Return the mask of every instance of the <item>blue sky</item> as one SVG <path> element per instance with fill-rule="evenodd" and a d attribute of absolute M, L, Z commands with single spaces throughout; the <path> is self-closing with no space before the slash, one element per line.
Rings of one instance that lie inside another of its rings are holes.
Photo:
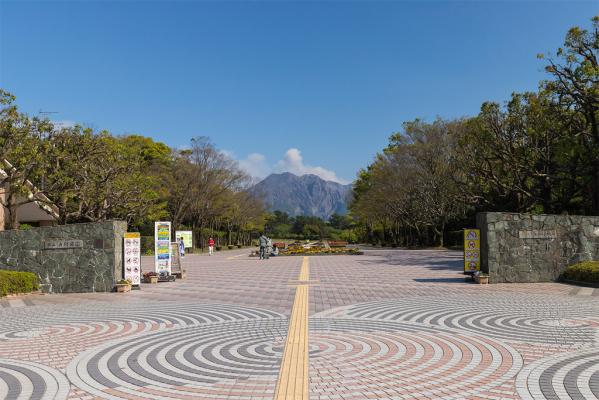
<path fill-rule="evenodd" d="M 206 135 L 257 176 L 273 171 L 312 172 L 333 180 L 349 181 L 386 145 L 388 136 L 401 128 L 401 122 L 415 118 L 454 117 L 476 114 L 483 100 L 505 101 L 513 91 L 534 90 L 544 75 L 537 53 L 552 51 L 562 44 L 567 29 L 574 25 L 588 26 L 590 18 L 599 11 L 599 2 L 553 1 L 430 1 L 290 2 L 286 1 L 210 2 L 191 1 L 157 2 L 125 1 L 13 2 L 0 0 L 0 86 L 16 95 L 22 110 L 34 115 L 40 110 L 59 112 L 52 119 L 78 122 L 118 134 L 137 132 L 176 147 L 186 146 L 192 136 Z"/>

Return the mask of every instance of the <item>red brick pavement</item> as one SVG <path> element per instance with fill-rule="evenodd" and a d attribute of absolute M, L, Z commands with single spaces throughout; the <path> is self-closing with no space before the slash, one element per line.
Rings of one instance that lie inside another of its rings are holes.
<path fill-rule="evenodd" d="M 311 323 L 310 348 L 311 395 L 313 399 L 426 398 L 502 399 L 521 398 L 516 386 L 516 375 L 522 366 L 553 355 L 594 345 L 589 335 L 597 330 L 599 299 L 571 296 L 572 287 L 555 283 L 484 285 L 467 284 L 460 273 L 461 254 L 437 251 L 370 251 L 362 256 L 323 256 L 310 258 L 310 315 L 314 318 Z M 183 281 L 142 286 L 142 290 L 124 294 L 108 293 L 23 296 L 0 300 L 0 358 L 35 362 L 67 374 L 67 365 L 84 352 L 136 337 L 170 331 L 179 332 L 187 326 L 211 326 L 229 318 L 260 318 L 261 312 L 272 312 L 273 319 L 290 315 L 301 258 L 278 257 L 263 261 L 245 256 L 248 250 L 237 250 L 209 256 L 188 255 L 183 260 L 189 276 Z M 206 387 L 172 386 L 177 398 L 271 398 L 277 374 L 257 375 L 249 371 L 247 377 L 220 381 Z M 227 355 L 217 345 L 212 364 L 239 362 L 240 368 L 253 368 L 279 356 L 282 339 L 279 328 L 247 343 L 236 342 L 233 353 Z M 99 397 L 73 385 L 69 394 L 70 399 Z M 145 387 L 137 398 L 164 395 L 161 387 Z M 126 398 L 137 397 L 114 386 L 103 392 Z M 259 324 L 249 323 L 248 327 L 260 329 L 249 338 L 259 337 L 263 331 Z M 144 268 L 150 268 L 152 259 L 144 258 Z M 232 338 L 239 336 L 234 329 L 247 329 L 232 326 Z"/>

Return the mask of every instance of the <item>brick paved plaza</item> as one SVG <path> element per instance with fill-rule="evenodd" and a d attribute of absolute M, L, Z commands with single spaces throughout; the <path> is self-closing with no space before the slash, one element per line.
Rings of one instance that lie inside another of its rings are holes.
<path fill-rule="evenodd" d="M 0 398 L 17 399 L 193 399 L 247 399 L 302 398 L 302 381 L 310 399 L 599 399 L 599 290 L 550 283 L 536 284 L 475 285 L 465 282 L 461 273 L 461 252 L 373 250 L 357 256 L 280 257 L 264 261 L 246 257 L 247 249 L 208 256 L 188 256 L 184 259 L 188 272 L 187 280 L 142 286 L 142 290 L 124 294 L 27 295 L 0 300 Z M 144 260 L 148 269 L 152 258 Z"/>

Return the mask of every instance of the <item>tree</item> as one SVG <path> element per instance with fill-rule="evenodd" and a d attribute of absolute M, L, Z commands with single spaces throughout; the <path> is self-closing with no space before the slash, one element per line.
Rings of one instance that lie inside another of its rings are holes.
<path fill-rule="evenodd" d="M 553 78 L 542 83 L 543 88 L 553 96 L 553 101 L 564 109 L 573 112 L 569 119 L 578 129 L 573 133 L 578 140 L 582 153 L 581 161 L 585 168 L 583 172 L 585 191 L 592 200 L 585 210 L 599 215 L 599 66 L 598 62 L 599 48 L 599 16 L 592 18 L 592 28 L 588 30 L 574 27 L 569 30 L 565 38 L 564 47 L 558 49 L 555 55 L 547 57 L 548 64 L 545 69 Z"/>
<path fill-rule="evenodd" d="M 150 139 L 137 136 L 112 137 L 108 132 L 94 133 L 89 129 L 76 126 L 71 128 L 65 128 L 53 133 L 49 138 L 45 156 L 47 164 L 42 177 L 46 183 L 44 191 L 59 209 L 61 223 L 74 222 L 90 222 L 108 219 L 121 219 L 137 226 L 147 219 L 155 219 L 163 215 L 164 206 L 161 199 L 159 182 L 163 163 L 167 162 L 171 150 L 162 144 L 157 144 Z"/>
<path fill-rule="evenodd" d="M 37 118 L 31 118 L 27 115 L 19 112 L 14 102 L 15 97 L 4 90 L 0 90 L 0 165 L 3 171 L 0 175 L 0 185 L 4 191 L 4 196 L 0 196 L 0 204 L 6 209 L 8 217 L 5 221 L 4 229 L 19 229 L 18 210 L 22 205 L 44 199 L 39 192 L 38 188 L 33 184 L 37 173 L 42 168 L 45 161 L 43 156 L 44 138 L 52 128 L 51 124 L 46 120 L 41 120 Z"/>
<path fill-rule="evenodd" d="M 335 213 L 329 218 L 329 225 L 333 228 L 341 230 L 345 229 L 349 229 L 352 225 L 353 222 L 351 218 L 347 215 L 342 215 Z"/>
<path fill-rule="evenodd" d="M 354 197 L 350 207 L 352 214 L 369 227 L 370 240 L 373 238 L 375 224 L 380 227 L 383 243 L 388 239 L 395 244 L 406 239 L 405 229 L 414 230 L 419 242 L 443 245 L 443 231 L 448 221 L 466 212 L 464 200 L 456 182 L 459 169 L 455 164 L 454 154 L 457 141 L 457 132 L 463 121 L 446 121 L 438 119 L 431 123 L 426 123 L 420 120 L 404 123 L 404 130 L 391 136 L 389 145 L 360 176 L 354 187 Z"/>

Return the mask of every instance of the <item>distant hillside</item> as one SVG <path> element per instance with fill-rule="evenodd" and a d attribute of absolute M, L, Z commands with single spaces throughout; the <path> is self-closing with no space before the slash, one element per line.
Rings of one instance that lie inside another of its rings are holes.
<path fill-rule="evenodd" d="M 315 175 L 308 175 L 298 176 L 291 173 L 283 173 L 279 174 L 272 174 L 254 186 L 253 191 L 263 198 L 269 211 L 279 210 L 287 213 L 292 216 L 302 215 L 315 216 L 328 220 L 333 213 L 346 214 L 348 201 L 351 190 L 351 185 L 344 185 L 330 181 L 326 181 Z"/>

